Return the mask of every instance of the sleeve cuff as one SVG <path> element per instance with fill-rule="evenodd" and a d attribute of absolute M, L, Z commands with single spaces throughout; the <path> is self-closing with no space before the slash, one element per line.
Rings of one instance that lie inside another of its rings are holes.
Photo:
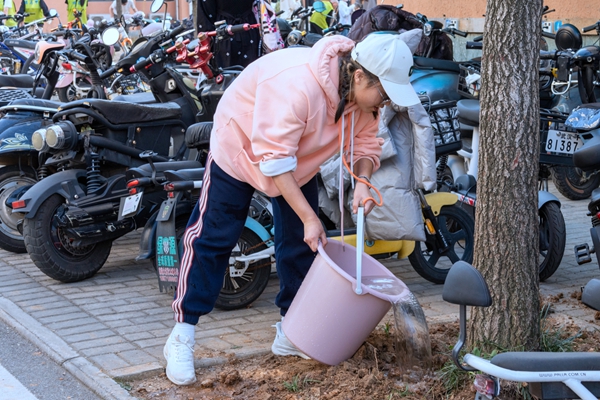
<path fill-rule="evenodd" d="M 273 159 L 266 161 L 260 162 L 259 167 L 262 173 L 266 176 L 270 177 L 280 175 L 284 173 L 296 170 L 297 164 L 297 158 L 294 156 L 280 159 Z"/>

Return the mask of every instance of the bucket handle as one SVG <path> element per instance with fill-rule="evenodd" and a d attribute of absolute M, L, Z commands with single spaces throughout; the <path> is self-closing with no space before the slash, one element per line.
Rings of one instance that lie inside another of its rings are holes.
<path fill-rule="evenodd" d="M 360 205 L 358 208 L 357 217 L 356 258 L 356 285 L 355 292 L 359 295 L 363 294 L 362 285 L 362 257 L 364 250 L 364 206 Z"/>

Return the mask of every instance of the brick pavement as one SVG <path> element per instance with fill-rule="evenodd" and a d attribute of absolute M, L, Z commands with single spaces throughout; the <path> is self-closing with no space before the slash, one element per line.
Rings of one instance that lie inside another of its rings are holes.
<path fill-rule="evenodd" d="M 82 282 L 63 284 L 49 278 L 36 267 L 26 254 L 16 254 L 0 251 L 0 317 L 7 321 L 99 393 L 104 398 L 125 398 L 129 396 L 110 378 L 124 378 L 156 373 L 164 368 L 162 347 L 174 323 L 170 306 L 173 295 L 159 292 L 155 273 L 150 262 L 135 263 L 139 233 L 133 233 L 117 241 L 106 264 L 95 277 Z M 197 367 L 222 362 L 231 353 L 241 358 L 269 352 L 275 331 L 271 326 L 279 319 L 278 309 L 273 305 L 278 288 L 278 280 L 274 272 L 267 288 L 260 298 L 248 309 L 229 311 L 216 310 L 202 319 L 196 330 L 196 357 Z M 542 294 L 568 294 L 579 289 L 592 278 L 600 276 L 600 272 L 595 262 L 581 266 L 576 265 L 572 249 L 575 244 L 589 241 L 589 217 L 585 216 L 587 201 L 572 202 L 557 194 L 561 200 L 567 226 L 567 243 L 564 258 L 558 271 L 546 282 L 541 284 Z M 388 259 L 382 262 L 405 282 L 421 303 L 429 322 L 454 321 L 457 317 L 457 308 L 441 301 L 442 286 L 425 281 L 412 268 L 407 260 Z M 593 310 L 557 304 L 556 310 L 583 326 L 599 326 L 593 322 Z"/>

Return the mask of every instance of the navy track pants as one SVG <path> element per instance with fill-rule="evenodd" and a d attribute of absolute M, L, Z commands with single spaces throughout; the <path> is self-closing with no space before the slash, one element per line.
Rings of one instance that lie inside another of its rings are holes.
<path fill-rule="evenodd" d="M 224 275 L 229 265 L 229 257 L 243 229 L 254 189 L 251 185 L 233 178 L 219 168 L 209 155 L 204 178 L 202 192 L 188 223 L 183 239 L 183 254 L 181 259 L 178 285 L 172 306 L 177 321 L 196 325 L 200 317 L 212 311 L 221 288 Z M 302 282 L 314 260 L 315 254 L 304 241 L 304 224 L 281 195 L 271 199 L 273 205 L 275 254 L 278 275 L 280 280 L 280 291 L 275 299 L 281 315 L 285 315 Z M 316 213 L 318 209 L 318 196 L 317 179 L 316 176 L 300 189 Z"/>

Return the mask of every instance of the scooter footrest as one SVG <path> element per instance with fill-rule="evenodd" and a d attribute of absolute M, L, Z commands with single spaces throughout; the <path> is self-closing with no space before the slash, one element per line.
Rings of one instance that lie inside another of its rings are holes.
<path fill-rule="evenodd" d="M 589 247 L 587 243 L 576 245 L 575 244 L 574 249 L 575 257 L 578 264 L 579 265 L 580 265 L 591 262 L 591 255 L 594 251 L 590 251 Z"/>

